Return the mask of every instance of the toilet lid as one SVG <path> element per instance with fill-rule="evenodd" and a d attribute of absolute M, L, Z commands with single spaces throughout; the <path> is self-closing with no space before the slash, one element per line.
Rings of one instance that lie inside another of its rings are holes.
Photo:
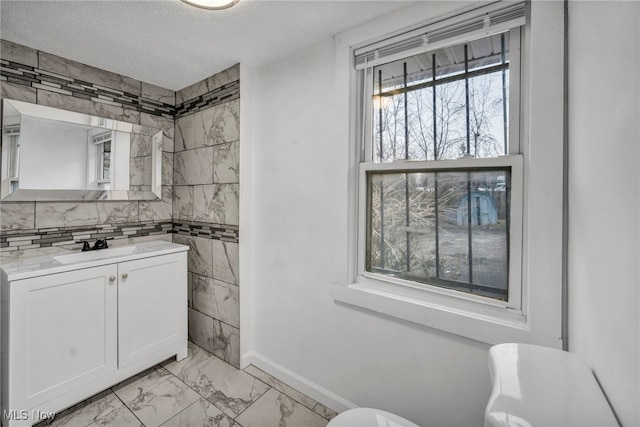
<path fill-rule="evenodd" d="M 341 413 L 330 421 L 327 427 L 420 427 L 406 419 L 391 413 L 377 409 L 367 408 L 355 408 Z"/>
<path fill-rule="evenodd" d="M 616 418 L 591 369 L 574 354 L 556 349 L 536 345 L 516 343 L 507 343 L 494 346 L 489 350 L 489 369 L 493 384 L 492 392 L 485 411 L 485 427 L 540 426 L 582 427 L 589 426 L 619 426 Z"/>

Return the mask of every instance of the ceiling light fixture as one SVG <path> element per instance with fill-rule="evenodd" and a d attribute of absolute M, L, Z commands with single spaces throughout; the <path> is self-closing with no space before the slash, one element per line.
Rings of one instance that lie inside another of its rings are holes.
<path fill-rule="evenodd" d="M 211 10 L 217 10 L 226 9 L 231 7 L 238 3 L 239 0 L 182 0 L 183 2 L 195 7 Z"/>

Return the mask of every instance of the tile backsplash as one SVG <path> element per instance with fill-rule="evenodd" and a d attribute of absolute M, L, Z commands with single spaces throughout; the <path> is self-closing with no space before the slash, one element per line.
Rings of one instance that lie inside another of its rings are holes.
<path fill-rule="evenodd" d="M 160 222 L 141 222 L 74 227 L 61 227 L 43 228 L 31 231 L 5 232 L 0 235 L 0 248 L 6 248 L 2 253 L 9 256 L 12 251 L 23 251 L 34 248 L 44 248 L 48 247 L 77 245 L 81 241 L 93 241 L 106 238 L 111 240 L 132 239 L 139 237 L 160 236 L 172 233 L 173 225 L 172 221 Z"/>
<path fill-rule="evenodd" d="M 39 248 L 63 246 L 67 249 L 75 249 L 80 247 L 71 246 L 85 240 L 90 241 L 106 238 L 115 240 L 171 234 L 177 234 L 181 236 L 197 237 L 209 240 L 218 240 L 222 242 L 238 243 L 238 227 L 215 224 L 162 221 L 138 221 L 131 222 L 59 227 L 44 227 L 31 230 L 4 230 L 0 235 L 0 247 L 2 255 L 6 258 L 11 258 L 13 250 L 23 255 L 25 250 Z"/>
<path fill-rule="evenodd" d="M 162 199 L 157 201 L 0 202 L 0 261 L 21 254 L 38 255 L 62 248 L 79 249 L 78 241 L 112 237 L 110 244 L 117 245 L 158 238 L 189 245 L 189 334 L 192 341 L 234 365 L 239 367 L 239 294 L 238 257 L 239 227 L 238 215 L 239 193 L 239 116 L 240 88 L 238 64 L 177 92 L 3 40 L 0 47 L 0 96 L 161 129 L 163 133 L 163 158 Z M 139 142 L 139 157 L 144 158 L 144 141 Z"/>

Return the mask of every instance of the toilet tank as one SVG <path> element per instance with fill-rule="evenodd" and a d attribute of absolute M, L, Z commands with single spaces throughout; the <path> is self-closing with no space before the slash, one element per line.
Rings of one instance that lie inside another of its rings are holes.
<path fill-rule="evenodd" d="M 489 354 L 489 366 L 493 387 L 485 412 L 485 427 L 618 427 L 619 425 L 605 397 L 590 368 L 574 354 L 541 346 L 525 344 L 501 344 L 491 347 Z"/>

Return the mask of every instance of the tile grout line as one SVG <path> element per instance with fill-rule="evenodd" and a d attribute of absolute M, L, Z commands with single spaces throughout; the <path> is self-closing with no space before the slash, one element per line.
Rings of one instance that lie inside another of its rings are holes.
<path fill-rule="evenodd" d="M 235 283 L 231 283 L 224 280 L 219 279 L 205 275 L 195 272 L 192 271 L 191 273 L 201 277 L 207 278 L 232 286 L 239 287 L 239 284 Z M 202 313 L 205 314 L 207 313 Z M 232 326 L 234 325 L 229 325 Z"/>
<path fill-rule="evenodd" d="M 274 386 L 270 385 L 263 380 L 248 372 L 243 369 L 240 369 L 244 372 L 250 375 L 269 386 L 269 387 L 274 389 L 280 393 L 290 398 L 290 399 L 324 419 L 328 419 L 314 411 L 313 407 L 314 408 L 321 403 L 301 392 L 295 388 L 276 378 L 265 372 L 265 374 L 269 375 L 277 381 L 278 381 L 300 394 L 312 399 L 315 403 L 312 408 L 309 407 L 303 403 L 297 400 L 285 392 L 280 390 Z M 257 369 L 261 369 L 254 365 L 250 365 L 255 367 Z"/>
<path fill-rule="evenodd" d="M 236 140 L 221 142 L 209 145 L 205 145 L 200 147 L 188 148 L 183 149 L 185 150 L 175 151 L 172 153 L 177 154 L 201 149 L 206 148 L 214 147 L 226 144 L 232 144 L 241 141 L 238 139 L 234 139 Z M 192 185 L 190 184 L 185 184 L 188 185 Z"/>
<path fill-rule="evenodd" d="M 146 427 L 146 426 L 134 412 L 120 397 L 117 393 L 113 390 L 115 386 L 109 389 L 123 405 L 140 423 L 140 425 Z"/>
<path fill-rule="evenodd" d="M 153 366 L 156 371 L 161 372 L 158 366 L 168 373 L 167 377 L 172 376 L 181 384 L 186 388 L 191 390 L 199 396 L 199 398 L 191 404 L 185 408 L 174 414 L 166 420 L 160 424 L 160 426 L 164 425 L 176 416 L 189 408 L 200 400 L 200 398 L 204 398 L 195 390 L 163 366 L 162 365 L 163 362 Z M 154 386 L 147 389 L 150 391 L 154 389 L 158 386 L 165 381 L 168 381 L 168 378 L 163 378 Z M 133 410 L 130 411 L 133 412 Z"/>
<path fill-rule="evenodd" d="M 250 408 L 255 404 L 272 389 L 274 389 L 273 387 L 263 381 L 259 379 L 254 377 L 257 380 L 263 383 L 268 387 L 266 391 L 263 393 L 249 405 L 243 410 L 236 415 L 236 416 L 232 418 L 234 422 L 238 422 L 235 420 L 239 417 Z M 245 371 L 243 370 L 238 369 L 243 372 Z M 248 375 L 252 376 L 251 374 Z"/>
<path fill-rule="evenodd" d="M 197 404 L 202 397 L 198 394 L 201 397 L 197 400 L 182 410 L 176 413 L 167 420 L 160 424 L 159 427 L 161 427 L 176 417 L 180 414 L 186 411 L 194 405 Z M 187 387 L 195 392 L 193 389 L 185 384 Z M 180 379 L 176 377 L 178 380 Z"/>
<path fill-rule="evenodd" d="M 321 403 L 303 393 L 291 386 L 265 372 L 265 374 L 269 375 L 277 381 L 279 381 L 298 393 L 312 399 L 315 403 L 311 408 L 296 399 L 285 392 L 280 390 L 261 379 L 243 369 L 236 368 L 228 362 L 194 343 L 190 342 L 195 346 L 204 351 L 211 357 L 215 357 L 237 370 L 247 374 L 268 387 L 266 391 L 263 393 L 245 409 L 232 418 L 235 421 L 237 417 L 251 407 L 271 389 L 273 389 L 289 398 L 298 404 L 324 419 L 328 421 L 330 420 L 312 409 L 316 407 Z M 207 398 L 191 387 L 170 371 L 163 366 L 163 368 L 181 382 L 194 391 L 203 398 L 213 405 Z M 206 362 L 206 359 L 197 364 L 196 367 Z M 258 369 L 255 365 L 251 365 Z"/>
<path fill-rule="evenodd" d="M 218 407 L 205 396 L 182 380 L 176 375 L 172 372 L 164 367 L 161 362 L 160 364 L 154 366 L 157 370 L 156 366 L 160 366 L 172 375 L 179 381 L 197 394 L 203 399 L 212 405 L 217 409 L 223 414 L 232 420 L 235 420 L 235 417 L 231 417 Z M 203 348 L 199 346 L 191 341 L 188 342 L 192 342 L 191 343 L 207 353 L 210 357 L 214 357 L 234 368 L 240 371 L 245 372 L 232 365 L 228 362 Z M 193 369 L 207 362 L 210 359 L 206 359 L 201 361 L 189 369 Z M 272 388 L 268 384 L 264 383 L 267 387 Z M 251 404 L 250 407 L 256 401 Z M 239 415 L 239 414 L 235 416 L 237 417 Z"/>
<path fill-rule="evenodd" d="M 202 398 L 205 398 L 198 393 L 198 392 L 191 387 L 185 383 L 162 365 L 163 362 L 158 363 L 147 370 L 153 370 L 156 372 L 163 373 L 160 369 L 161 368 L 168 373 L 162 376 L 166 378 L 160 377 L 155 385 L 148 388 L 148 391 L 150 391 L 161 385 L 164 382 L 169 380 L 169 376 L 173 376 L 178 382 L 194 392 Z M 125 380 L 110 389 L 129 411 L 134 414 L 138 420 L 140 420 L 142 425 L 145 425 L 135 413 L 134 410 L 127 405 L 114 390 L 117 387 L 121 384 L 136 376 L 135 375 Z M 194 404 L 201 399 L 197 399 L 193 403 L 177 413 L 173 414 L 171 417 L 164 421 L 159 425 L 162 425 L 166 423 L 177 415 L 190 407 Z M 145 375 L 135 380 L 137 381 L 150 375 L 154 373 L 154 372 L 150 372 Z"/>
<path fill-rule="evenodd" d="M 239 330 L 240 328 L 230 324 L 220 319 L 218 319 L 193 307 L 188 307 L 195 311 L 214 320 L 224 324 L 233 328 Z M 226 363 L 230 364 L 232 366 L 229 362 L 213 354 L 213 355 Z M 235 367 L 234 365 L 234 368 L 239 369 Z M 194 274 L 196 273 L 191 273 Z"/>
<path fill-rule="evenodd" d="M 218 359 L 227 364 L 238 371 L 242 372 L 248 375 L 258 381 L 264 384 L 267 388 L 264 393 L 260 394 L 258 398 L 255 400 L 243 410 L 237 414 L 233 417 L 231 417 L 223 411 L 216 407 L 214 403 L 210 401 L 204 396 L 196 390 L 187 384 L 174 374 L 174 373 L 162 366 L 165 370 L 175 377 L 176 379 L 195 392 L 202 398 L 218 409 L 220 412 L 238 424 L 236 418 L 239 416 L 252 406 L 270 390 L 275 388 L 268 384 L 262 380 L 247 372 L 232 365 L 230 363 L 192 342 L 193 345 L 206 352 L 210 357 L 214 357 Z M 190 368 L 192 369 L 205 363 L 208 362 L 208 359 L 202 361 L 195 365 Z M 287 395 L 290 398 L 295 401 L 296 400 Z M 281 392 L 277 388 L 276 391 Z"/>

